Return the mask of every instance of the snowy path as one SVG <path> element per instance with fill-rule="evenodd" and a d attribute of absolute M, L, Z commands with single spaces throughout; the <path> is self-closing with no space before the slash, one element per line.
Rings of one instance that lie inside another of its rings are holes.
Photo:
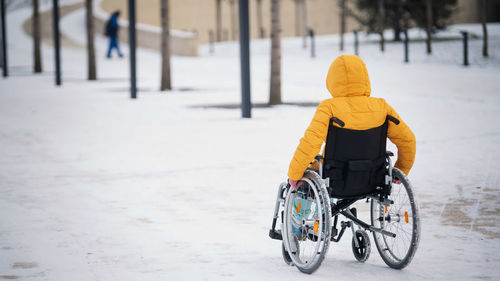
<path fill-rule="evenodd" d="M 417 158 L 411 177 L 419 200 L 422 218 L 422 240 L 412 264 L 402 271 L 390 270 L 374 250 L 366 264 L 356 263 L 351 253 L 349 233 L 339 244 L 332 244 L 322 267 L 313 276 L 305 276 L 281 261 L 280 243 L 267 237 L 277 187 L 286 175 L 288 164 L 300 137 L 314 113 L 314 107 L 283 106 L 254 109 L 252 120 L 241 120 L 239 110 L 198 107 L 211 104 L 230 104 L 239 102 L 239 73 L 238 46 L 230 42 L 217 45 L 215 55 L 209 56 L 204 46 L 199 58 L 173 57 L 173 92 L 159 94 L 159 54 L 148 50 L 139 49 L 139 100 L 128 100 L 128 59 L 104 60 L 105 38 L 97 37 L 99 82 L 86 82 L 85 51 L 80 49 L 63 49 L 64 85 L 58 89 L 53 86 L 52 49 L 44 45 L 43 53 L 45 74 L 36 76 L 30 74 L 31 41 L 22 31 L 21 24 L 31 13 L 25 9 L 8 13 L 10 59 L 13 76 L 0 82 L 0 279 L 46 280 L 366 280 L 370 278 L 392 280 L 500 280 L 500 162 L 500 92 L 497 87 L 500 74 L 500 25 L 491 25 L 491 59 L 486 63 L 480 56 L 480 40 L 471 41 L 471 60 L 479 64 L 466 68 L 459 66 L 461 46 L 457 41 L 434 43 L 436 55 L 425 57 L 423 42 L 412 44 L 412 64 L 401 64 L 401 45 L 388 43 L 386 54 L 380 54 L 376 44 L 362 44 L 361 51 L 371 76 L 373 96 L 382 96 L 395 107 L 417 136 Z M 335 36 L 318 37 L 317 59 L 308 59 L 308 50 L 301 50 L 301 39 L 283 40 L 283 99 L 289 102 L 319 102 L 328 96 L 323 82 L 329 64 L 338 54 Z M 252 97 L 254 102 L 266 102 L 269 68 L 268 41 L 255 41 L 252 46 Z M 84 42 L 83 11 L 77 11 L 64 18 L 62 30 L 78 42 Z M 361 216 L 367 216 L 367 205 L 360 203 Z"/>

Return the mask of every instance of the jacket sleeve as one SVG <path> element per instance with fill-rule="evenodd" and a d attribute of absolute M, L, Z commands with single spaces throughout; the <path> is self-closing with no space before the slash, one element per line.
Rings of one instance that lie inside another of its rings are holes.
<path fill-rule="evenodd" d="M 302 177 L 306 169 L 320 151 L 322 146 L 326 139 L 329 121 L 332 115 L 329 105 L 324 101 L 319 105 L 313 118 L 303 137 L 302 137 L 289 166 L 288 177 L 292 180 L 300 180 Z"/>
<path fill-rule="evenodd" d="M 400 121 L 399 125 L 394 124 L 393 122 L 389 122 L 388 134 L 388 138 L 397 146 L 398 152 L 398 157 L 397 161 L 394 166 L 402 171 L 407 175 L 408 175 L 413 165 L 415 159 L 416 149 L 416 142 L 415 137 L 413 133 L 407 125 L 403 121 L 395 110 L 391 106 L 386 103 L 387 109 L 387 114 L 392 116 L 396 118 Z"/>

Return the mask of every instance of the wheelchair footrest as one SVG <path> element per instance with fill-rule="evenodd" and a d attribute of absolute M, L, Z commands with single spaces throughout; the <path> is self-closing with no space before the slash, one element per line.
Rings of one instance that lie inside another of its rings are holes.
<path fill-rule="evenodd" d="M 335 242 L 339 242 L 343 235 L 346 228 L 351 226 L 350 223 L 351 222 L 341 222 L 341 227 L 340 234 L 339 232 L 337 236 L 337 229 L 335 229 L 335 234 L 334 236 L 332 232 L 331 238 L 331 241 Z"/>
<path fill-rule="evenodd" d="M 281 230 L 272 230 L 272 228 L 269 232 L 269 237 L 272 239 L 276 240 L 280 240 L 284 239 L 282 237 Z"/>
<path fill-rule="evenodd" d="M 333 237 L 337 236 L 338 232 L 338 229 L 336 228 L 332 228 L 331 235 L 331 237 Z"/>

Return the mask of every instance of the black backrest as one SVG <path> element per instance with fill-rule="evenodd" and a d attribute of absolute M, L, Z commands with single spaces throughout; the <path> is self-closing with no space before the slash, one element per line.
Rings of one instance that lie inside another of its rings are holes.
<path fill-rule="evenodd" d="M 388 167 L 386 159 L 386 145 L 388 125 L 388 118 L 381 126 L 366 130 L 355 130 L 338 127 L 333 125 L 333 121 L 343 127 L 344 123 L 337 118 L 333 117 L 330 121 L 326 143 L 323 167 L 323 178 L 330 178 L 330 184 L 329 190 L 332 197 L 337 198 L 355 198 L 369 194 L 375 193 L 377 186 L 383 187 Z"/>

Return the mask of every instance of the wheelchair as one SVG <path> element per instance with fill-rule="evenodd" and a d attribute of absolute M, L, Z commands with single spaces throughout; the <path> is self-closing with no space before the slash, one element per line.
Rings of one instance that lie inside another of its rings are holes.
<path fill-rule="evenodd" d="M 273 239 L 282 240 L 282 255 L 286 264 L 297 267 L 301 272 L 310 274 L 319 268 L 327 253 L 330 242 L 339 242 L 347 228 L 352 229 L 352 249 L 355 259 L 364 263 L 370 256 L 371 244 L 368 232 L 372 232 L 375 245 L 383 261 L 391 268 L 402 269 L 410 263 L 418 247 L 420 234 L 420 224 L 418 207 L 410 181 L 402 171 L 392 166 L 391 160 L 392 152 L 386 150 L 388 121 L 398 125 L 399 120 L 389 115 L 381 126 L 366 130 L 344 129 L 345 123 L 336 117 L 330 119 L 324 154 L 316 156 L 312 164 L 316 161 L 318 169 L 307 168 L 301 180 L 302 185 L 295 190 L 286 181 L 279 185 L 272 225 L 268 235 Z M 370 224 L 357 218 L 357 209 L 350 206 L 359 200 L 366 200 L 370 205 Z M 281 229 L 276 229 L 276 223 L 281 220 Z M 346 219 L 339 223 L 339 215 Z"/>

